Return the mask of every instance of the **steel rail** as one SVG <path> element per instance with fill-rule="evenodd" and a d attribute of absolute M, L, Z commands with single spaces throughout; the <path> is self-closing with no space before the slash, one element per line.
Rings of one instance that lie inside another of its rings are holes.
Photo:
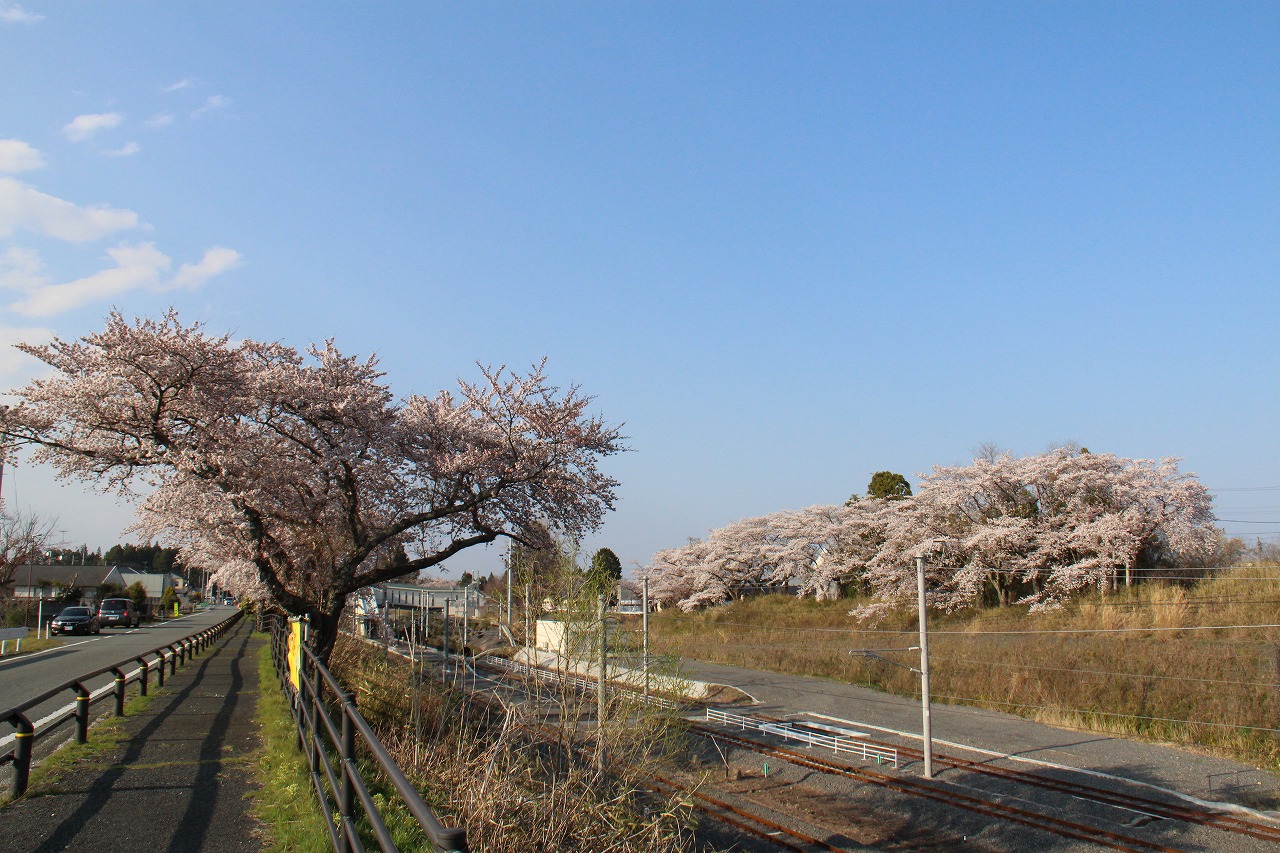
<path fill-rule="evenodd" d="M 922 797 L 987 816 L 1130 853 L 1145 853 L 1150 850 L 1159 853 L 1186 853 L 1179 849 L 1052 816 L 981 799 L 903 777 L 894 777 L 873 771 L 844 765 L 697 724 L 691 724 L 690 731 L 731 742 L 752 751 L 773 756 L 807 768 L 857 779 L 908 795 Z"/>
<path fill-rule="evenodd" d="M 692 807 L 717 822 L 748 833 L 786 850 L 794 850 L 798 853 L 809 853 L 809 849 L 776 838 L 775 833 L 784 833 L 809 844 L 809 836 L 798 834 L 765 818 L 724 802 L 662 776 L 650 774 L 649 779 L 654 793 L 666 794 L 668 789 L 678 793 L 689 794 L 691 798 L 703 800 L 708 806 L 691 803 Z M 760 829 L 761 825 L 769 829 Z"/>
<path fill-rule="evenodd" d="M 1106 789 L 1077 782 L 1056 779 L 1034 772 L 1002 767 L 935 752 L 933 756 L 935 763 L 952 768 L 1005 779 L 1109 806 L 1150 813 L 1154 817 L 1199 825 L 1270 841 L 1280 842 L 1280 827 L 1232 815 Z M 892 745 L 884 741 L 865 739 L 868 744 L 896 748 L 903 757 L 918 760 L 922 759 L 923 751 L 913 747 Z M 801 720 L 789 720 L 790 725 L 802 727 L 806 724 Z"/>
<path fill-rule="evenodd" d="M 935 762 L 957 769 L 1003 778 L 1106 805 L 1151 813 L 1157 817 L 1205 826 L 1269 841 L 1280 842 L 1280 828 L 1233 815 L 1174 804 L 1137 795 L 1111 791 L 1081 783 L 1055 779 L 1032 772 L 994 766 L 935 753 Z M 903 754 L 918 758 L 922 754 L 913 748 L 904 747 L 899 749 Z"/>
<path fill-rule="evenodd" d="M 762 839 L 779 848 L 800 853 L 812 853 L 815 847 L 826 853 L 847 853 L 846 849 L 835 846 L 753 812 L 731 804 L 675 781 L 651 772 L 646 774 L 650 785 L 659 788 L 665 787 L 687 794 L 707 805 L 690 804 L 696 809 L 714 820 Z M 537 683 L 543 680 L 528 671 L 538 669 L 525 666 L 511 668 L 486 666 L 494 674 L 508 676 L 514 675 L 522 680 Z M 562 743 L 562 735 L 556 728 L 543 724 L 526 724 L 517 726 L 522 729 L 538 731 Z M 469 698 L 491 708 L 496 703 L 478 691 L 466 691 Z M 810 846 L 804 847 L 778 839 L 774 834 L 779 832 Z M 580 685 L 571 680 L 553 679 L 572 687 L 581 689 Z M 583 745 L 576 745 L 574 749 L 584 749 Z"/>
<path fill-rule="evenodd" d="M 1185 853 L 1179 849 L 1087 825 L 934 787 L 924 783 L 839 764 L 741 736 L 727 736 L 719 730 L 691 723 L 691 731 L 725 740 L 737 740 L 740 745 L 824 772 L 844 775 L 914 796 L 921 796 L 971 811 L 1056 834 L 1105 846 L 1128 853 L 1146 853 L 1151 850 L 1160 853 Z M 919 758 L 922 751 L 897 747 L 900 752 Z M 888 747 L 892 745 L 868 739 L 869 744 Z"/>
<path fill-rule="evenodd" d="M 650 774 L 649 779 L 658 789 L 667 788 L 702 801 L 709 806 L 694 805 L 694 807 L 716 821 L 730 826 L 760 838 L 776 846 L 799 853 L 811 853 L 810 847 L 818 847 L 829 853 L 846 853 L 845 849 L 836 847 L 792 828 L 786 827 L 760 815 L 723 801 L 685 785 L 655 774 Z M 774 833 L 783 833 L 810 846 L 804 847 L 778 839 Z"/>

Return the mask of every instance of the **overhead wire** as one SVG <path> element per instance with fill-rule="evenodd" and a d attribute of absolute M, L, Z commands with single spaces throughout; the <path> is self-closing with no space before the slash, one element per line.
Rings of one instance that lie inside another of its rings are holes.
<path fill-rule="evenodd" d="M 1118 718 L 1190 725 L 1198 725 L 1241 730 L 1248 730 L 1271 733 L 1280 733 L 1280 728 L 1240 724 L 1169 718 L 1093 710 L 1074 709 L 1048 705 L 1037 705 L 967 697 L 935 695 L 931 698 L 955 702 L 961 702 L 979 706 L 988 705 L 1076 714 Z"/>
<path fill-rule="evenodd" d="M 1172 627 L 1137 627 L 1115 628 L 1009 630 L 965 630 L 929 629 L 930 636 L 938 635 L 959 636 L 1011 636 L 1115 634 L 1188 631 L 1274 629 L 1280 628 L 1280 624 L 1271 623 L 1259 624 L 1178 626 Z M 790 626 L 767 625 L 722 621 L 716 621 L 703 627 L 727 626 L 779 631 L 790 634 L 806 633 L 905 635 L 916 636 L 919 629 L 897 630 L 866 628 L 827 628 L 817 627 L 801 628 Z M 651 618 L 651 624 L 665 620 Z"/>
<path fill-rule="evenodd" d="M 952 661 L 996 668 L 1020 669 L 1062 673 L 1146 679 L 1234 686 L 1272 688 L 1276 686 L 1276 682 L 1255 682 L 1220 679 L 1210 679 L 1142 673 L 1092 670 L 1055 667 L 1048 667 L 1026 664 L 1017 664 L 994 661 L 982 661 L 943 654 L 930 656 L 933 661 Z"/>

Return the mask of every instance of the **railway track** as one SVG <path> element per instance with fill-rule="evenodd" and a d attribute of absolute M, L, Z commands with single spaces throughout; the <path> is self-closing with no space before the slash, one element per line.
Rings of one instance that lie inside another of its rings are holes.
<path fill-rule="evenodd" d="M 656 793 L 663 795 L 678 793 L 687 798 L 693 809 L 711 820 L 768 843 L 772 848 L 800 853 L 847 853 L 848 847 L 839 847 L 772 818 L 739 803 L 735 804 L 709 793 L 704 789 L 690 786 L 671 778 L 656 774 L 649 774 L 649 787 Z M 507 679 L 515 674 L 497 667 L 475 667 L 495 679 Z M 485 695 L 473 694 L 473 699 L 488 704 L 493 700 Z M 550 727 L 540 726 L 544 735 L 558 736 L 557 732 Z"/>
<path fill-rule="evenodd" d="M 1127 853 L 1186 853 L 1180 849 L 1085 824 L 979 798 L 905 777 L 893 776 L 838 763 L 737 735 L 730 735 L 703 725 L 693 724 L 690 731 L 814 770 L 872 784 L 901 794 L 918 797 L 1004 821 Z M 810 851 L 843 849 L 783 826 L 777 822 L 699 791 L 691 793 L 703 813 L 719 821 L 788 849 Z M 670 788 L 676 785 L 670 780 L 660 780 Z M 784 842 L 778 836 L 780 832 L 792 840 Z M 511 675 L 495 671 L 495 675 Z"/>
<path fill-rule="evenodd" d="M 651 779 L 655 790 L 663 794 L 678 792 L 692 798 L 694 809 L 714 820 L 761 839 L 779 849 L 795 851 L 799 853 L 847 853 L 848 847 L 840 847 L 778 822 L 757 812 L 712 795 L 703 790 L 696 789 L 662 776 L 652 775 Z"/>
<path fill-rule="evenodd" d="M 1184 850 L 1124 833 L 960 792 L 927 781 L 860 768 L 694 723 L 690 731 L 816 771 L 840 776 L 1014 824 L 1111 849 L 1133 853 L 1184 853 Z M 1215 812 L 1027 772 L 934 753 L 935 765 L 977 774 L 1155 818 L 1191 824 L 1280 844 L 1280 827 L 1221 812 Z M 828 843 L 780 825 L 739 805 L 734 806 L 703 791 L 692 791 L 666 778 L 654 783 L 688 792 L 701 812 L 714 819 L 788 850 L 843 850 Z M 869 744 L 896 748 L 900 757 L 918 761 L 924 756 L 920 750 L 867 739 Z M 512 675 L 496 669 L 493 676 Z M 804 725 L 799 721 L 789 720 L 791 725 Z"/>
<path fill-rule="evenodd" d="M 805 768 L 861 781 L 903 794 L 928 800 L 1008 822 L 1127 853 L 1186 853 L 1180 849 L 1128 835 L 1022 808 L 982 799 L 908 777 L 896 776 L 838 763 L 797 751 L 694 723 L 691 729 L 699 734 L 755 752 L 780 759 Z"/>
<path fill-rule="evenodd" d="M 934 763 L 963 770 L 1006 779 L 1102 804 L 1138 811 L 1160 818 L 1194 824 L 1243 835 L 1280 844 L 1280 828 L 1233 815 L 1193 808 L 1131 794 L 1124 794 L 1092 786 L 1060 780 L 1034 773 L 993 766 L 935 754 Z M 899 749 L 899 753 L 922 759 L 921 751 Z"/>
<path fill-rule="evenodd" d="M 1270 824 L 1233 815 L 1111 790 L 1078 782 L 1071 782 L 1032 772 L 1017 770 L 959 758 L 934 752 L 933 764 L 1014 782 L 1101 804 L 1143 813 L 1154 817 L 1207 827 L 1280 844 L 1280 827 Z M 917 761 L 923 760 L 923 752 L 918 749 L 894 745 L 865 738 L 867 743 L 896 749 L 900 757 Z M 790 724 L 803 727 L 803 722 L 792 720 Z"/>

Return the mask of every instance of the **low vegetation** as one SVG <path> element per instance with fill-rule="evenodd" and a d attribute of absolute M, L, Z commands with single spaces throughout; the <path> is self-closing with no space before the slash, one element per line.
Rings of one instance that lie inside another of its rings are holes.
<path fill-rule="evenodd" d="M 467 826 L 470 849 L 509 853 L 594 850 L 659 852 L 687 849 L 689 812 L 679 801 L 654 798 L 645 792 L 644 775 L 671 752 L 678 727 L 666 714 L 613 701 L 602 731 L 592 724 L 595 701 L 570 691 L 542 697 L 558 710 L 550 719 L 534 719 L 526 705 L 480 702 L 438 682 L 439 671 L 415 672 L 408 661 L 357 640 L 342 639 L 332 657 L 332 669 L 356 695 L 358 706 L 445 824 Z"/>
<path fill-rule="evenodd" d="M 1280 769 L 1280 632 L 1275 615 L 1280 599 L 1280 564 L 1245 565 L 1197 582 L 1151 582 L 1104 596 L 1081 596 L 1061 610 L 1029 614 L 1026 607 L 1004 607 L 930 615 L 931 687 L 934 700 L 986 707 L 1050 723 L 1201 748 L 1273 769 Z M 860 649 L 908 648 L 917 645 L 915 608 L 901 606 L 872 625 L 860 624 L 847 614 L 857 603 L 844 600 L 820 602 L 770 594 L 692 613 L 666 611 L 650 618 L 653 650 L 714 662 L 837 679 L 904 695 L 919 695 L 919 676 L 905 668 L 851 653 Z M 917 652 L 883 653 L 885 657 L 916 666 Z"/>
<path fill-rule="evenodd" d="M 252 796 L 252 814 L 260 822 L 263 850 L 281 853 L 323 853 L 330 850 L 329 837 L 311 785 L 306 758 L 296 747 L 296 731 L 283 691 L 274 688 L 278 684 L 269 644 L 263 643 L 258 654 L 258 673 L 263 688 L 258 693 L 257 717 L 262 737 L 262 745 L 254 763 L 258 785 Z"/>

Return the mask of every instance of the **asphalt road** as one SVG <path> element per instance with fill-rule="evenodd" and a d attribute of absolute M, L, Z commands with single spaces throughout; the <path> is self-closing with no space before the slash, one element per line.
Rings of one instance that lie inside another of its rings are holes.
<path fill-rule="evenodd" d="M 234 614 L 236 608 L 217 606 L 208 610 L 159 623 L 145 623 L 138 629 L 107 628 L 97 635 L 65 637 L 63 646 L 37 653 L 0 659 L 0 711 L 12 707 L 80 675 L 124 661 L 212 626 Z M 73 701 L 74 693 L 68 691 L 28 712 L 28 716 L 34 721 Z M 112 676 L 107 674 L 92 680 L 87 686 L 92 690 L 112 682 Z M 0 741 L 11 733 L 11 727 L 0 725 Z M 125 671 L 137 668 L 137 663 L 131 663 Z"/>

